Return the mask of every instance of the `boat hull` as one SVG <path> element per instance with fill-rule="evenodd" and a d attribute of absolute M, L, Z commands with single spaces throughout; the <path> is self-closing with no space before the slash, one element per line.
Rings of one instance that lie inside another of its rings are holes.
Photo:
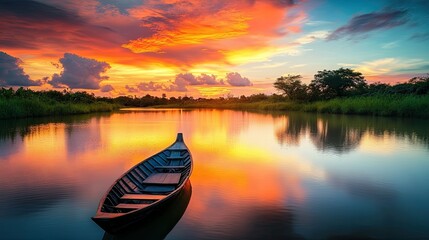
<path fill-rule="evenodd" d="M 127 227 L 114 233 L 105 232 L 102 240 L 118 240 L 141 239 L 164 239 L 181 219 L 185 212 L 190 201 L 192 193 L 192 187 L 189 179 L 185 185 L 176 197 L 170 201 L 167 202 L 160 207 L 154 209 L 143 217 Z"/>
<path fill-rule="evenodd" d="M 131 228 L 135 225 L 145 220 L 149 217 L 151 217 L 151 214 L 161 208 L 175 201 L 179 193 L 182 189 L 179 190 L 179 191 L 171 195 L 161 203 L 137 210 L 124 215 L 113 218 L 99 218 L 93 217 L 92 220 L 107 232 L 113 234 L 119 233 L 129 228 Z"/>
<path fill-rule="evenodd" d="M 92 220 L 107 232 L 112 233 L 117 233 L 147 218 L 154 211 L 168 204 L 175 199 L 189 180 L 192 170 L 192 157 L 189 150 L 185 144 L 181 133 L 179 133 L 176 140 L 172 145 L 160 152 L 142 161 L 129 170 L 114 182 L 101 200 L 96 213 Z"/>

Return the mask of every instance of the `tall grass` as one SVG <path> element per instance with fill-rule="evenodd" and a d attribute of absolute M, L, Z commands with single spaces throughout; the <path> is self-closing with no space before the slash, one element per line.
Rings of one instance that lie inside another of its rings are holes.
<path fill-rule="evenodd" d="M 22 98 L 18 98 L 4 99 L 0 98 L 0 119 L 11 118 L 33 117 L 46 116 L 55 116 L 75 114 L 82 114 L 96 112 L 105 112 L 112 111 L 119 108 L 119 105 L 115 104 L 111 104 L 104 102 L 98 102 L 86 104 L 80 103 L 65 103 L 54 101 L 43 101 L 37 98 L 30 98 L 26 99 Z"/>
<path fill-rule="evenodd" d="M 214 108 L 231 109 L 250 110 L 293 111 L 315 112 L 337 114 L 356 114 L 361 115 L 384 116 L 414 117 L 429 118 L 429 95 L 417 96 L 419 95 L 379 95 L 377 96 L 364 96 L 348 98 L 339 98 L 326 101 L 321 101 L 306 103 L 302 103 L 290 101 L 273 102 L 271 101 L 245 102 L 227 102 L 220 104 L 207 102 L 164 105 L 158 107 L 162 107 L 203 108 Z"/>
<path fill-rule="evenodd" d="M 327 101 L 321 101 L 303 105 L 302 111 L 313 112 L 343 114 L 358 114 L 362 115 L 385 116 L 416 117 L 429 117 L 429 95 L 420 96 L 414 95 L 382 95 L 378 96 L 369 96 L 340 99 L 335 99 Z"/>

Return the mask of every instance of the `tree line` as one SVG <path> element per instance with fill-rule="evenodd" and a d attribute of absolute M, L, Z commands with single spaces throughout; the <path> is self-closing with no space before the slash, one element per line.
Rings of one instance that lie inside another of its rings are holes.
<path fill-rule="evenodd" d="M 423 95 L 429 93 L 429 74 L 425 76 L 414 77 L 404 83 L 400 83 L 393 85 L 379 82 L 368 84 L 364 77 L 361 73 L 348 68 L 340 68 L 336 70 L 328 70 L 318 71 L 314 76 L 314 78 L 308 85 L 303 83 L 301 75 L 289 75 L 279 77 L 274 83 L 274 87 L 281 92 L 283 96 L 291 100 L 296 101 L 308 102 L 313 101 L 326 100 L 355 96 L 389 94 L 406 94 Z"/>
<path fill-rule="evenodd" d="M 36 91 L 29 89 L 19 88 L 15 90 L 11 88 L 0 88 L 0 100 L 15 99 L 36 99 L 44 102 L 75 103 L 92 104 L 102 102 L 124 106 L 135 107 L 144 107 L 160 105 L 175 105 L 177 106 L 195 103 L 219 104 L 226 103 L 248 103 L 265 101 L 274 102 L 282 102 L 288 100 L 296 102 L 309 102 L 357 96 L 390 95 L 422 95 L 429 94 L 429 75 L 418 77 L 414 77 L 404 83 L 400 83 L 393 85 L 378 82 L 369 84 L 361 73 L 347 68 L 340 68 L 336 70 L 327 70 L 319 71 L 314 75 L 314 79 L 308 84 L 302 83 L 302 75 L 292 75 L 282 76 L 276 79 L 274 86 L 281 94 L 273 94 L 269 96 L 264 94 L 255 94 L 248 96 L 235 97 L 231 95 L 215 98 L 217 99 L 195 98 L 186 96 L 182 97 L 172 97 L 168 98 L 164 93 L 161 97 L 146 95 L 141 97 L 133 96 L 120 96 L 116 98 L 95 96 L 95 94 L 82 91 L 75 91 L 68 90 L 58 91 L 54 90 Z"/>

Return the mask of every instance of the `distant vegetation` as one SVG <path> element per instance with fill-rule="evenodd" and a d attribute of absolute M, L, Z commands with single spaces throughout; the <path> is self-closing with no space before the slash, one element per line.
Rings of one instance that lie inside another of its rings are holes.
<path fill-rule="evenodd" d="M 142 97 L 122 96 L 114 98 L 100 97 L 85 92 L 57 91 L 36 91 L 20 88 L 16 90 L 0 88 L 0 118 L 11 118 L 56 115 L 79 114 L 84 113 L 112 111 L 121 107 L 170 107 L 193 108 L 218 108 L 252 110 L 265 110 L 298 111 L 343 114 L 354 114 L 382 116 L 422 117 L 429 118 L 429 75 L 422 77 L 414 77 L 407 82 L 390 85 L 382 83 L 376 83 L 368 84 L 361 73 L 345 68 L 341 68 L 337 70 L 327 70 L 319 71 L 308 85 L 303 83 L 301 75 L 289 75 L 280 77 L 275 81 L 274 86 L 280 93 L 271 95 L 259 94 L 238 97 L 230 96 L 211 99 L 187 97 L 173 97 L 167 98 L 165 94 L 161 97 L 146 95 Z"/>
<path fill-rule="evenodd" d="M 0 92 L 0 118 L 11 118 L 32 117 L 77 114 L 112 111 L 121 107 L 110 100 L 112 99 L 96 97 L 92 94 L 84 92 L 75 92 L 65 91 L 61 92 L 52 90 L 48 91 L 35 91 L 28 89 L 20 88 L 15 91 L 11 88 L 7 89 L 1 87 Z"/>
<path fill-rule="evenodd" d="M 285 97 L 290 100 L 300 102 L 310 102 L 324 100 L 362 96 L 387 95 L 427 95 L 429 92 L 429 75 L 422 77 L 415 77 L 404 83 L 399 83 L 395 85 L 390 85 L 383 83 L 379 83 L 368 84 L 361 73 L 345 68 L 341 68 L 337 70 L 323 70 L 314 75 L 314 80 L 308 85 L 302 83 L 300 75 L 293 75 L 283 76 L 277 79 L 274 85 L 282 94 Z"/>
<path fill-rule="evenodd" d="M 280 110 L 314 112 L 342 114 L 354 114 L 382 116 L 420 117 L 429 118 L 429 75 L 422 77 L 415 77 L 404 83 L 400 83 L 393 85 L 382 83 L 376 83 L 368 84 L 361 73 L 345 68 L 341 68 L 337 70 L 328 70 L 318 71 L 313 80 L 307 85 L 302 83 L 302 77 L 299 75 L 294 75 L 282 76 L 275 81 L 274 86 L 281 94 L 279 95 L 275 94 L 268 96 L 261 94 L 249 96 L 233 97 L 214 99 L 181 99 L 182 102 L 169 105 L 169 107 L 209 107 L 239 109 L 272 110 Z"/>

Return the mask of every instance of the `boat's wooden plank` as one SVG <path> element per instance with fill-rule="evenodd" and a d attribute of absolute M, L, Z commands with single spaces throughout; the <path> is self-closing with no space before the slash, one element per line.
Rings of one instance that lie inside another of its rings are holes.
<path fill-rule="evenodd" d="M 143 171 L 141 172 L 144 172 L 146 176 L 148 176 L 152 173 L 151 172 L 149 169 L 148 170 L 146 166 L 143 165 L 145 164 L 141 164 L 137 167 L 141 170 Z"/>
<path fill-rule="evenodd" d="M 101 212 L 97 212 L 95 217 L 93 218 L 114 218 L 124 215 L 128 214 L 126 213 L 115 213 Z"/>
<path fill-rule="evenodd" d="M 114 198 L 119 199 L 121 195 L 115 191 L 118 191 L 114 188 L 112 188 L 110 192 L 112 195 L 112 197 L 116 197 Z"/>
<path fill-rule="evenodd" d="M 163 182 L 165 178 L 165 176 L 164 175 L 155 173 L 155 174 L 150 175 L 149 177 L 145 179 L 146 180 L 142 182 L 146 184 L 155 183 L 163 183 Z"/>
<path fill-rule="evenodd" d="M 120 179 L 118 182 L 119 186 L 120 184 L 121 186 L 124 190 L 126 192 L 130 192 L 134 190 L 132 189 L 130 189 L 132 188 L 128 186 L 123 179 Z"/>
<path fill-rule="evenodd" d="M 169 149 L 170 150 L 178 150 L 176 151 L 183 150 L 188 150 L 185 144 L 183 143 L 185 142 L 179 141 L 175 142 Z"/>
<path fill-rule="evenodd" d="M 147 175 L 145 175 L 143 171 L 138 167 L 137 167 L 133 170 L 143 179 L 145 179 Z"/>
<path fill-rule="evenodd" d="M 114 208 L 119 209 L 138 209 L 146 207 L 150 205 L 151 204 L 133 204 L 125 203 L 121 203 L 115 206 L 114 207 Z"/>
<path fill-rule="evenodd" d="M 166 176 L 165 181 L 164 179 L 165 184 L 174 183 L 174 184 L 178 184 L 180 180 L 181 176 L 181 173 L 169 173 L 165 174 Z"/>
<path fill-rule="evenodd" d="M 138 182 L 142 182 L 144 179 L 142 176 L 137 173 L 135 169 L 130 172 L 130 173 Z"/>
<path fill-rule="evenodd" d="M 139 181 L 131 172 L 126 175 L 127 176 L 129 180 L 131 180 L 133 184 L 137 186 L 136 190 L 137 189 L 141 189 L 143 186 L 141 185 L 141 181 Z"/>
<path fill-rule="evenodd" d="M 121 197 L 121 199 L 132 200 L 159 200 L 164 198 L 168 195 L 164 195 L 146 194 L 125 194 L 125 195 Z"/>
<path fill-rule="evenodd" d="M 183 165 L 183 161 L 180 159 L 173 159 L 171 160 L 170 161 L 169 166 L 181 166 Z"/>
<path fill-rule="evenodd" d="M 117 183 L 112 187 L 115 188 L 122 194 L 120 195 L 122 195 L 126 193 L 125 189 L 118 183 Z"/>
<path fill-rule="evenodd" d="M 159 169 L 182 169 L 186 167 L 187 166 L 180 165 L 182 166 L 157 166 L 154 168 Z"/>
<path fill-rule="evenodd" d="M 168 193 L 176 189 L 176 187 L 172 185 L 149 185 L 145 187 L 143 191 L 145 192 L 152 193 Z"/>
<path fill-rule="evenodd" d="M 160 156 L 158 155 L 154 156 L 153 158 L 158 165 L 164 165 L 166 164 L 166 160 Z"/>
<path fill-rule="evenodd" d="M 142 183 L 149 184 L 163 184 L 161 185 L 168 184 L 178 184 L 180 180 L 181 174 L 182 173 L 156 173 L 151 175 Z"/>
<path fill-rule="evenodd" d="M 179 159 L 183 159 L 184 157 L 185 156 L 181 156 L 181 151 L 171 151 L 170 156 L 167 157 L 168 160 Z"/>

